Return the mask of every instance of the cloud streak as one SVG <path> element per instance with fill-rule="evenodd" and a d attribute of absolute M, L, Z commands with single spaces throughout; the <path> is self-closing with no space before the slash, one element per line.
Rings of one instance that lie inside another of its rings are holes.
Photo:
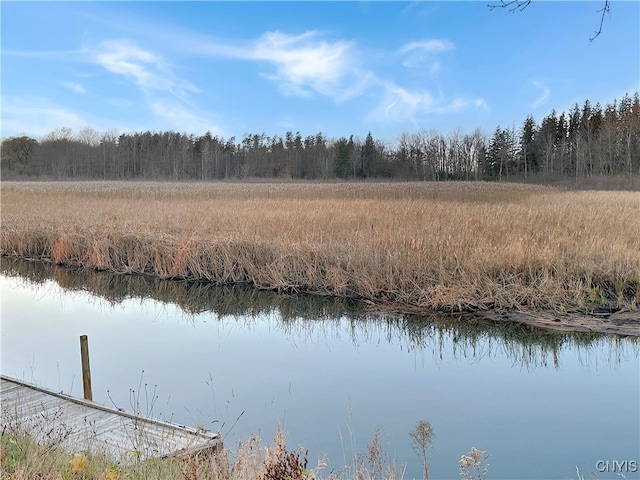
<path fill-rule="evenodd" d="M 259 39 L 250 55 L 254 59 L 268 62 L 274 65 L 276 69 L 276 74 L 271 76 L 275 80 L 281 82 L 285 89 L 298 94 L 306 94 L 310 88 L 326 96 L 331 96 L 344 77 L 350 73 L 350 66 L 353 62 L 351 51 L 352 47 L 349 43 L 342 41 L 331 43 L 323 41 L 314 41 L 318 35 L 314 32 L 309 32 L 295 37 L 278 32 L 268 32 Z"/>
<path fill-rule="evenodd" d="M 186 107 L 182 103 L 157 100 L 150 104 L 151 111 L 158 117 L 163 119 L 164 123 L 170 126 L 172 130 L 197 134 L 203 134 L 208 131 L 215 135 L 222 135 L 225 133 L 221 127 L 205 117 L 194 112 L 193 109 Z"/>
<path fill-rule="evenodd" d="M 437 53 L 454 49 L 454 44 L 448 40 L 434 39 L 429 39 L 427 40 L 417 41 L 406 44 L 399 49 L 400 53 L 406 53 L 416 51 L 420 51 L 426 53 Z"/>
<path fill-rule="evenodd" d="M 404 45 L 397 51 L 404 59 L 401 64 L 407 68 L 419 68 L 428 65 L 431 73 L 436 73 L 440 68 L 439 62 L 433 60 L 436 55 L 448 51 L 455 49 L 455 45 L 450 41 L 442 39 L 428 39 L 424 40 L 411 42 Z"/>
<path fill-rule="evenodd" d="M 93 51 L 91 57 L 92 61 L 112 74 L 126 78 L 139 88 L 144 94 L 141 100 L 156 124 L 162 125 L 162 128 L 204 134 L 207 130 L 218 135 L 224 131 L 218 124 L 209 120 L 195 105 L 193 96 L 202 92 L 188 80 L 177 75 L 174 68 L 164 57 L 129 40 L 111 40 L 100 43 Z M 112 98 L 107 102 L 115 108 L 126 108 L 135 102 L 127 98 Z"/>
<path fill-rule="evenodd" d="M 149 91 L 153 90 L 167 92 L 179 98 L 184 98 L 190 92 L 200 92 L 197 88 L 188 81 L 178 78 L 173 72 L 166 61 L 162 57 L 148 50 L 142 49 L 132 42 L 124 40 L 113 40 L 102 42 L 94 52 L 92 58 L 96 63 L 112 73 L 123 76 L 133 81 L 139 88 Z"/>
<path fill-rule="evenodd" d="M 136 37 L 139 29 L 125 32 L 129 37 L 104 39 L 76 50 L 29 53 L 33 55 L 53 58 L 65 56 L 99 68 L 100 74 L 92 70 L 82 82 L 60 81 L 59 85 L 78 94 L 101 91 L 108 92 L 103 99 L 116 115 L 128 115 L 123 111 L 136 104 L 136 115 L 147 115 L 158 127 L 201 132 L 210 131 L 220 134 L 224 129 L 207 110 L 216 110 L 218 106 L 204 107 L 204 103 L 223 96 L 226 79 L 199 80 L 207 85 L 207 95 L 193 83 L 195 78 L 180 67 L 193 60 L 187 57 L 200 57 L 198 71 L 209 69 L 216 73 L 221 59 L 253 64 L 255 78 L 262 78 L 273 84 L 281 95 L 322 101 L 331 100 L 337 104 L 353 101 L 352 115 L 389 123 L 414 123 L 428 115 L 481 107 L 484 101 L 449 96 L 444 92 L 413 83 L 418 76 L 435 75 L 448 68 L 446 53 L 457 49 L 452 41 L 441 38 L 423 38 L 373 51 L 349 38 L 336 38 L 325 32 L 314 30 L 292 33 L 276 30 L 259 33 L 250 38 L 216 39 L 207 34 L 164 24 L 162 37 L 145 35 Z M 135 87 L 142 96 L 128 89 L 114 93 L 124 81 Z M 78 128 L 79 121 L 71 116 L 58 123 Z M 301 107 L 287 101 L 286 105 L 294 111 Z M 227 120 L 230 124 L 241 123 L 231 115 Z M 146 28 L 141 30 L 155 32 L 159 29 Z M 220 105 L 228 103 L 225 98 Z"/>
<path fill-rule="evenodd" d="M 551 95 L 551 90 L 545 85 L 540 82 L 534 80 L 533 84 L 537 89 L 541 90 L 540 95 L 532 102 L 531 106 L 534 110 L 545 104 L 549 99 Z"/>
<path fill-rule="evenodd" d="M 360 68 L 355 43 L 346 40 L 326 41 L 319 32 L 311 30 L 298 35 L 292 35 L 277 31 L 266 32 L 258 38 L 241 46 L 230 46 L 212 42 L 201 51 L 210 55 L 267 63 L 273 65 L 274 71 L 264 72 L 260 75 L 277 84 L 284 94 L 309 97 L 315 93 L 332 98 L 339 102 L 358 96 L 372 83 L 374 76 L 371 72 Z"/>
<path fill-rule="evenodd" d="M 82 94 L 86 93 L 86 91 L 83 85 L 78 83 L 72 82 L 64 82 L 63 85 L 68 88 L 76 92 L 77 93 Z"/>
<path fill-rule="evenodd" d="M 91 123 L 81 115 L 65 107 L 53 104 L 48 99 L 37 97 L 2 97 L 2 137 L 24 134 L 37 137 L 41 137 L 54 130 L 63 126 L 77 131 Z"/>
<path fill-rule="evenodd" d="M 253 39 L 213 39 L 207 36 L 183 32 L 172 45 L 191 55 L 228 59 L 253 63 L 259 68 L 256 75 L 273 83 L 283 96 L 309 98 L 326 97 L 337 103 L 343 103 L 367 95 L 379 104 L 374 108 L 375 116 L 387 122 L 399 123 L 414 120 L 427 112 L 434 114 L 472 108 L 484 100 L 444 99 L 441 91 L 436 99 L 431 92 L 405 86 L 392 71 L 375 71 L 369 58 L 378 57 L 381 53 L 369 57 L 362 52 L 355 41 L 342 38 L 332 39 L 325 33 L 314 29 L 294 34 L 274 30 L 265 32 Z M 145 91 L 167 91 L 184 101 L 183 108 L 190 103 L 186 95 L 198 90 L 189 83 L 176 77 L 166 61 L 161 56 L 126 41 L 103 42 L 95 57 L 96 61 L 110 72 L 128 78 Z M 428 38 L 409 42 L 387 52 L 390 58 L 407 68 L 422 69 L 433 76 L 447 65 L 440 56 L 457 48 L 448 39 Z M 176 104 L 165 99 L 157 98 L 148 104 L 155 115 L 163 115 L 167 121 L 173 117 L 162 113 L 175 108 Z M 201 127 L 208 122 L 196 115 L 185 122 Z M 372 113 L 364 114 L 371 119 Z"/>
<path fill-rule="evenodd" d="M 435 97 L 429 92 L 424 90 L 412 91 L 399 86 L 392 82 L 386 82 L 384 86 L 384 92 L 378 105 L 368 114 L 367 118 L 384 124 L 404 122 L 408 121 L 416 125 L 427 116 L 433 114 L 447 114 L 469 109 L 486 108 L 486 101 L 482 98 L 470 99 L 462 97 L 456 97 L 448 99 L 441 96 Z"/>

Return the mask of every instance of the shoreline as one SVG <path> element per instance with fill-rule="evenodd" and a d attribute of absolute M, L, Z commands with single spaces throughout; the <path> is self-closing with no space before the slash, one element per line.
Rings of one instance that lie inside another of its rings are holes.
<path fill-rule="evenodd" d="M 119 182 L 81 183 L 69 182 L 3 183 L 0 255 L 49 261 L 55 264 L 126 274 L 142 274 L 162 279 L 196 281 L 219 285 L 251 285 L 262 290 L 356 299 L 374 307 L 405 313 L 469 313 L 504 322 L 505 318 L 548 328 L 639 336 L 634 321 L 640 326 L 640 216 L 640 195 L 632 192 L 569 192 L 547 187 L 513 184 L 442 183 L 282 184 L 220 184 Z"/>
<path fill-rule="evenodd" d="M 363 306 L 364 310 L 374 314 L 407 315 L 427 316 L 436 315 L 458 315 L 474 321 L 485 320 L 493 322 L 516 323 L 563 333 L 591 333 L 617 336 L 622 338 L 627 337 L 640 337 L 640 309 L 602 309 L 592 313 L 570 312 L 555 312 L 548 310 L 539 310 L 503 309 L 476 311 L 452 311 L 420 309 L 412 306 L 383 303 L 376 303 L 371 300 L 322 294 L 307 291 L 287 292 L 280 292 L 274 289 L 262 288 L 255 285 L 243 283 L 222 285 L 211 284 L 211 286 L 241 286 L 273 293 L 287 293 L 293 295 L 307 295 L 317 297 L 328 297 L 334 299 L 352 300 Z M 47 259 L 18 257 L 2 254 L 0 258 L 4 259 L 38 263 L 62 268 L 71 271 L 75 269 L 87 270 L 92 273 L 103 273 L 120 276 L 130 275 L 137 276 L 145 276 L 160 280 L 172 282 L 183 282 L 206 283 L 195 279 L 165 279 L 149 274 L 130 274 L 104 271 L 78 265 L 61 265 Z"/>
<path fill-rule="evenodd" d="M 498 321 L 513 321 L 537 327 L 561 332 L 574 333 L 594 333 L 619 336 L 624 338 L 630 336 L 640 338 L 640 309 L 634 310 L 620 310 L 612 312 L 605 312 L 594 314 L 555 314 L 551 312 L 510 312 L 506 313 L 498 312 L 492 312 L 487 318 Z"/>

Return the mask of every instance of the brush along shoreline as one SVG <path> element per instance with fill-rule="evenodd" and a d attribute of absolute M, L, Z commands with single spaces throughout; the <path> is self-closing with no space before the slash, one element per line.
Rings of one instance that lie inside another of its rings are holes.
<path fill-rule="evenodd" d="M 249 284 L 262 289 L 356 298 L 376 308 L 415 313 L 444 312 L 479 312 L 489 318 L 535 324 L 558 329 L 640 335 L 640 193 L 619 191 L 565 191 L 550 187 L 502 183 L 461 182 L 433 183 L 186 183 L 136 182 L 2 182 L 0 193 L 2 200 L 0 254 L 126 274 L 152 275 L 167 279 L 204 281 L 219 284 Z"/>

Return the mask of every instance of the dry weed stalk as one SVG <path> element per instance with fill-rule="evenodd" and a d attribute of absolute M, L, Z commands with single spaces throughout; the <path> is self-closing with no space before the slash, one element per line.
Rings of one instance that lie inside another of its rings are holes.
<path fill-rule="evenodd" d="M 181 458 L 152 459 L 122 466 L 106 455 L 83 452 L 74 454 L 61 448 L 43 448 L 26 437 L 22 437 L 12 432 L 4 432 L 0 438 L 0 477 L 15 480 L 37 479 L 46 480 L 81 479 L 118 480 L 122 479 L 141 480 L 152 479 L 185 480 L 312 480 L 319 477 L 326 464 L 321 460 L 314 469 L 307 469 L 306 450 L 288 451 L 285 445 L 285 436 L 279 429 L 271 447 L 263 447 L 257 437 L 252 437 L 245 443 L 239 442 L 234 451 L 224 448 L 212 455 L 207 452 L 201 452 Z M 326 480 L 350 479 L 371 480 L 399 480 L 403 478 L 404 468 L 395 463 L 389 465 L 380 443 L 380 434 L 378 430 L 368 446 L 366 455 L 361 455 L 361 464 L 345 473 L 330 472 Z M 364 465 L 365 457 L 369 468 Z"/>
<path fill-rule="evenodd" d="M 2 183 L 2 222 L 0 253 L 122 273 L 150 274 L 163 278 L 196 279 L 222 284 L 244 283 L 270 289 L 354 297 L 413 311 L 507 308 L 570 310 L 617 307 L 637 308 L 640 303 L 640 195 L 633 192 L 567 192 L 545 187 L 508 184 L 457 183 L 357 184 L 232 184 L 117 182 Z"/>
<path fill-rule="evenodd" d="M 472 446 L 472 451 L 465 455 L 462 455 L 459 464 L 459 470 L 460 474 L 464 480 L 483 480 L 486 476 L 488 472 L 489 466 L 487 462 L 488 458 L 486 451 L 482 451 Z"/>
<path fill-rule="evenodd" d="M 285 445 L 285 436 L 279 428 L 274 439 L 274 446 L 267 449 L 263 465 L 263 471 L 259 478 L 261 480 L 311 480 L 315 478 L 312 472 L 307 471 L 307 464 L 306 451 L 288 451 Z"/>
<path fill-rule="evenodd" d="M 428 421 L 420 420 L 416 424 L 414 430 L 409 433 L 412 440 L 412 448 L 421 459 L 423 468 L 423 480 L 428 480 L 430 476 L 428 468 L 429 460 L 429 455 L 430 455 L 434 437 L 435 436 L 432 425 Z"/>

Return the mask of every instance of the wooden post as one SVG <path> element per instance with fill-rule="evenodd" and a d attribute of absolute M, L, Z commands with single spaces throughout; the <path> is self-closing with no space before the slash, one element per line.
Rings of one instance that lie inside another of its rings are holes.
<path fill-rule="evenodd" d="M 88 341 L 87 335 L 81 335 L 80 338 L 81 353 L 82 371 L 83 379 L 84 399 L 92 401 L 92 394 L 91 379 L 89 358 Z"/>

